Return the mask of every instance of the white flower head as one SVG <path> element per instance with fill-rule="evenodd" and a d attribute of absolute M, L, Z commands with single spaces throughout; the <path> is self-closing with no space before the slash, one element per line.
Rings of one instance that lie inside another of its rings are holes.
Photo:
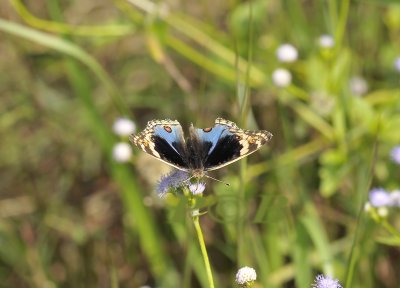
<path fill-rule="evenodd" d="M 350 89 L 353 95 L 357 96 L 361 96 L 368 92 L 368 83 L 363 77 L 359 76 L 353 76 L 349 81 L 349 83 Z"/>
<path fill-rule="evenodd" d="M 332 35 L 326 34 L 322 34 L 318 39 L 318 43 L 321 48 L 333 48 L 335 44 L 335 41 Z"/>
<path fill-rule="evenodd" d="M 255 269 L 246 266 L 239 269 L 236 275 L 236 283 L 240 285 L 244 285 L 248 283 L 254 282 L 256 280 L 257 276 Z"/>
<path fill-rule="evenodd" d="M 382 218 L 386 218 L 388 216 L 389 212 L 388 208 L 384 206 L 380 207 L 378 207 L 377 210 L 377 214 Z"/>
<path fill-rule="evenodd" d="M 114 133 L 120 136 L 128 136 L 136 131 L 136 124 L 131 120 L 127 118 L 119 118 L 114 122 L 113 127 L 113 129 Z"/>
<path fill-rule="evenodd" d="M 289 63 L 296 61 L 298 58 L 298 52 L 296 48 L 293 45 L 289 44 L 281 44 L 276 51 L 276 56 L 280 62 Z"/>
<path fill-rule="evenodd" d="M 193 183 L 189 185 L 189 189 L 192 194 L 194 195 L 198 195 L 202 194 L 205 189 L 205 183 L 199 182 L 195 183 Z"/>
<path fill-rule="evenodd" d="M 286 87 L 290 85 L 292 80 L 292 76 L 290 72 L 286 69 L 282 68 L 277 68 L 279 69 L 274 70 L 272 76 L 272 80 L 275 85 L 282 88 Z"/>
<path fill-rule="evenodd" d="M 395 190 L 390 193 L 390 198 L 391 206 L 396 207 L 400 207 L 400 190 Z"/>
<path fill-rule="evenodd" d="M 118 142 L 120 143 L 115 144 L 112 152 L 114 160 L 121 163 L 128 162 L 131 158 L 132 154 L 132 150 L 130 145 L 128 143 L 122 142 Z"/>
<path fill-rule="evenodd" d="M 370 212 L 371 211 L 373 206 L 372 206 L 370 202 L 367 201 L 364 205 L 364 211 L 366 212 Z"/>
<path fill-rule="evenodd" d="M 400 57 L 397 57 L 394 62 L 394 67 L 397 72 L 400 72 Z"/>

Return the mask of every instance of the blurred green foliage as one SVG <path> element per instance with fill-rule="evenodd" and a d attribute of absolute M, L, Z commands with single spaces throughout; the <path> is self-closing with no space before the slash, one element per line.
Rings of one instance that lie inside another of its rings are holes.
<path fill-rule="evenodd" d="M 211 126 L 215 118 L 222 116 L 250 129 L 266 129 L 275 134 L 270 145 L 248 159 L 215 172 L 213 176 L 230 183 L 229 187 L 211 182 L 208 186 L 204 205 L 209 211 L 201 220 L 217 287 L 232 287 L 236 270 L 245 265 L 255 268 L 259 277 L 255 287 L 309 287 L 317 273 L 333 274 L 346 287 L 398 287 L 400 282 L 399 242 L 391 241 L 387 231 L 364 215 L 363 210 L 370 187 L 377 186 L 399 189 L 400 167 L 390 160 L 390 149 L 400 143 L 400 75 L 393 65 L 395 58 L 400 56 L 400 5 L 395 1 L 262 1 L 170 1 L 154 3 L 146 0 L 80 1 L 39 0 L 35 1 L 7 0 L 0 5 L 0 89 L 2 102 L 0 117 L 0 287 L 139 287 L 143 285 L 158 287 L 207 287 L 206 275 L 198 244 L 182 201 L 174 197 L 158 198 L 153 187 L 166 167 L 135 149 L 133 164 L 116 163 L 111 156 L 112 147 L 118 140 L 111 128 L 115 118 L 126 116 L 142 128 L 149 119 L 177 118 L 185 127 L 191 122 L 200 127 Z M 283 43 L 292 43 L 298 50 L 300 59 L 291 63 L 279 63 L 275 50 Z M 291 72 L 293 82 L 285 88 L 277 88 L 271 79 L 272 72 L 281 66 Z M 318 40 L 324 33 L 334 38 L 334 47 L 320 47 Z M 400 230 L 398 210 L 389 215 L 391 223 Z M 354 87 L 361 78 L 365 81 L 362 91 Z"/>

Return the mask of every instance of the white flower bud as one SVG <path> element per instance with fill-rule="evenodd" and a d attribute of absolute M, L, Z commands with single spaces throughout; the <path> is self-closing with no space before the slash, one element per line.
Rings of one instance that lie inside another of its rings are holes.
<path fill-rule="evenodd" d="M 133 133 L 134 133 L 136 129 L 136 125 L 132 120 L 125 118 L 120 118 L 116 120 L 113 125 L 113 129 L 114 133 L 120 136 L 128 136 Z"/>
<path fill-rule="evenodd" d="M 292 76 L 290 72 L 286 69 L 282 68 L 279 68 L 275 70 L 272 75 L 272 80 L 275 85 L 279 87 L 286 87 L 290 85 L 292 80 Z"/>
<path fill-rule="evenodd" d="M 334 39 L 331 35 L 326 34 L 322 34 L 318 39 L 318 43 L 321 48 L 333 48 L 335 44 L 335 40 Z"/>
<path fill-rule="evenodd" d="M 292 45 L 290 44 L 281 44 L 283 45 L 279 46 L 276 52 L 276 55 L 279 61 L 288 63 L 296 61 L 298 57 L 298 52 L 296 48 Z"/>
<path fill-rule="evenodd" d="M 256 272 L 253 268 L 249 267 L 246 266 L 239 269 L 236 275 L 236 283 L 240 285 L 243 285 L 247 283 L 255 281 L 257 277 Z"/>
<path fill-rule="evenodd" d="M 131 158 L 132 154 L 132 150 L 130 145 L 126 143 L 122 142 L 120 142 L 114 145 L 112 153 L 113 153 L 113 157 L 115 161 L 123 163 L 124 162 L 128 162 Z"/>

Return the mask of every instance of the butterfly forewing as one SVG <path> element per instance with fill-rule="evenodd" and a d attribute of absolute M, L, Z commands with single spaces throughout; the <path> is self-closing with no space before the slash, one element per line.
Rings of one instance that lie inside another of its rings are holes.
<path fill-rule="evenodd" d="M 140 134 L 130 136 L 130 141 L 147 153 L 181 170 L 188 170 L 187 159 L 187 153 L 185 139 L 184 141 L 182 128 L 178 121 L 174 120 L 170 120 L 157 120 L 149 121 L 145 129 Z"/>
<path fill-rule="evenodd" d="M 256 151 L 272 138 L 272 134 L 266 130 L 256 131 L 245 130 L 238 128 L 236 124 L 230 121 L 221 118 L 217 118 L 213 129 L 208 132 L 209 136 L 203 136 L 204 139 L 211 138 L 212 131 L 218 131 L 217 135 L 219 136 L 216 142 L 214 138 L 214 144 L 209 151 L 208 155 L 204 160 L 204 168 L 206 171 L 213 170 L 220 168 L 238 160 Z"/>

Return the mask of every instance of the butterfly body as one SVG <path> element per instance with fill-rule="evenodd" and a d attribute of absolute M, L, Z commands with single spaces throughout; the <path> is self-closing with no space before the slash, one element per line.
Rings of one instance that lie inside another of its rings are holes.
<path fill-rule="evenodd" d="M 196 128 L 192 125 L 189 129 L 189 136 L 185 141 L 182 128 L 178 121 L 174 120 L 155 120 L 149 121 L 145 129 L 140 133 L 136 135 L 131 135 L 130 141 L 147 153 L 160 160 L 176 168 L 187 172 L 197 178 L 201 178 L 209 171 L 223 167 L 254 152 L 271 139 L 273 135 L 269 132 L 264 130 L 258 131 L 252 131 L 240 129 L 235 123 L 218 117 L 215 121 L 215 126 L 202 129 Z"/>

